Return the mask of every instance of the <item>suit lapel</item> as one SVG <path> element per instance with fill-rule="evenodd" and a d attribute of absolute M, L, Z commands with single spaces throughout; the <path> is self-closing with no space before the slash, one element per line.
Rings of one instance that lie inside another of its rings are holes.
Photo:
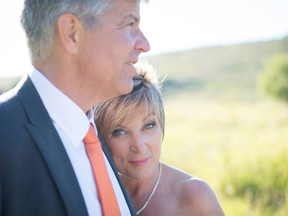
<path fill-rule="evenodd" d="M 48 113 L 43 104 L 40 97 L 30 79 L 31 78 L 27 78 L 22 87 L 18 93 L 20 99 L 23 105 L 29 120 L 29 121 L 24 124 L 27 129 L 30 133 L 38 147 L 38 148 L 47 164 L 47 165 L 56 184 L 61 195 L 66 208 L 69 215 L 88 215 L 83 196 L 71 163 L 59 136 L 50 118 Z"/>

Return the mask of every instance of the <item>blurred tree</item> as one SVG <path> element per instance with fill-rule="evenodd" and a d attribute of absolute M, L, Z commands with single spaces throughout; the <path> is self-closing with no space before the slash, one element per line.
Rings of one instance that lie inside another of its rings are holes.
<path fill-rule="evenodd" d="M 259 86 L 262 91 L 267 95 L 272 97 L 272 98 L 280 100 L 285 102 L 288 103 L 288 54 L 286 53 L 275 54 L 271 59 L 270 58 L 267 62 L 265 66 L 264 71 L 259 77 Z"/>

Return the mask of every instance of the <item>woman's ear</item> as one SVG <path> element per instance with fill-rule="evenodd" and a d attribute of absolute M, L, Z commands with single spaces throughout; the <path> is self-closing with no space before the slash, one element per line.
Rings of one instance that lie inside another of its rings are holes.
<path fill-rule="evenodd" d="M 79 31 L 81 27 L 81 24 L 79 20 L 73 14 L 69 13 L 65 13 L 60 16 L 57 21 L 57 28 L 59 36 L 59 38 L 63 46 L 66 50 L 68 53 L 73 54 L 77 53 L 78 42 L 79 38 Z"/>

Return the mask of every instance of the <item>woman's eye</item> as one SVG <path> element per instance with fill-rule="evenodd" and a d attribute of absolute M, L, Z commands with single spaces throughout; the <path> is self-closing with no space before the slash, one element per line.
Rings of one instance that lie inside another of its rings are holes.
<path fill-rule="evenodd" d="M 126 134 L 125 133 L 125 131 L 121 129 L 116 129 L 112 132 L 112 136 L 118 136 Z"/>
<path fill-rule="evenodd" d="M 155 122 L 152 122 L 147 124 L 143 127 L 146 129 L 150 129 L 152 128 L 157 124 Z"/>

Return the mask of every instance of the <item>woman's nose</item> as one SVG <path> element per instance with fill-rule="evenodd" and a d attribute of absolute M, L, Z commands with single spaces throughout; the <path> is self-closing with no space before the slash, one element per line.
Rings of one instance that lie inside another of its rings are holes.
<path fill-rule="evenodd" d="M 131 143 L 131 150 L 134 152 L 141 153 L 145 151 L 145 140 L 143 136 L 139 135 L 134 135 L 132 140 Z"/>

